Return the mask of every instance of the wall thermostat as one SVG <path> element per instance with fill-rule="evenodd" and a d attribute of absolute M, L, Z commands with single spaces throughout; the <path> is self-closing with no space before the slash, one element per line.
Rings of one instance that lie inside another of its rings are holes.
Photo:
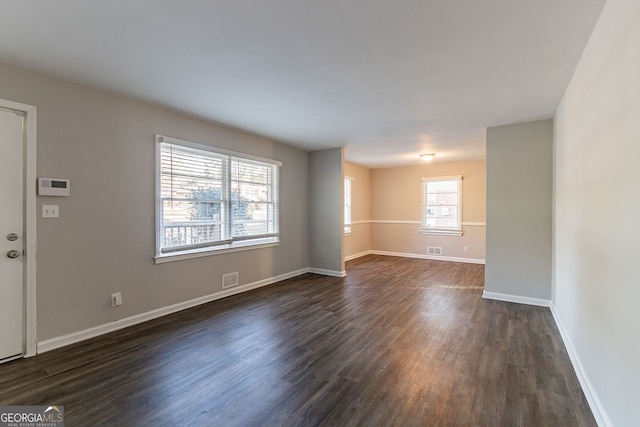
<path fill-rule="evenodd" d="M 38 194 L 42 196 L 70 196 L 70 179 L 49 178 L 39 177 L 38 180 Z"/>

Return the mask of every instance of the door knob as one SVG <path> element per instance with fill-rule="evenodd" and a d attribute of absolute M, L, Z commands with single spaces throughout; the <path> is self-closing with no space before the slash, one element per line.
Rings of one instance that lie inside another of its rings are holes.
<path fill-rule="evenodd" d="M 18 250 L 9 250 L 7 253 L 7 257 L 14 259 L 15 258 L 19 257 L 20 253 Z"/>

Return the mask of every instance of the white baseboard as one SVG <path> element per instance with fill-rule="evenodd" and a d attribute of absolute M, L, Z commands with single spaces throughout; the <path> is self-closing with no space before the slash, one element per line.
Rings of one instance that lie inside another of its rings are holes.
<path fill-rule="evenodd" d="M 488 292 L 485 290 L 482 295 L 482 298 L 487 299 L 509 302 L 531 305 L 545 307 L 550 307 L 552 301 L 543 299 L 528 297 L 506 294 L 492 292 Z"/>
<path fill-rule="evenodd" d="M 216 300 L 279 282 L 294 277 L 310 272 L 310 269 L 306 268 L 247 284 L 239 286 L 190 300 L 157 309 L 80 331 L 42 341 L 37 344 L 37 352 L 42 353 L 115 331 L 164 316 Z"/>
<path fill-rule="evenodd" d="M 370 250 L 355 254 L 345 257 L 345 261 L 349 261 L 361 257 L 372 254 L 372 251 Z"/>
<path fill-rule="evenodd" d="M 590 408 L 599 427 L 612 427 L 613 425 L 607 414 L 588 377 L 581 361 L 577 354 L 570 338 L 562 322 L 556 307 L 552 302 L 550 309 L 570 358 L 572 365 L 577 376 Z"/>
<path fill-rule="evenodd" d="M 421 254 L 405 253 L 382 251 L 373 250 L 368 252 L 371 254 L 380 255 L 401 257 L 412 258 L 424 259 L 445 261 L 478 264 L 485 264 L 485 260 L 481 259 L 465 258 L 457 257 L 437 256 Z"/>
<path fill-rule="evenodd" d="M 330 270 L 315 268 L 310 268 L 309 267 L 308 272 L 312 273 L 317 274 L 335 277 L 346 277 L 347 274 L 346 271 L 338 271 Z"/>

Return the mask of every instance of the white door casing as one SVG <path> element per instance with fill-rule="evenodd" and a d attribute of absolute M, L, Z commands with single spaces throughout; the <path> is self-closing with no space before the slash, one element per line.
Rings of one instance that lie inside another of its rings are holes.
<path fill-rule="evenodd" d="M 0 189 L 0 361 L 9 360 L 15 357 L 36 355 L 35 267 L 36 219 L 35 213 L 36 107 L 0 99 Z"/>

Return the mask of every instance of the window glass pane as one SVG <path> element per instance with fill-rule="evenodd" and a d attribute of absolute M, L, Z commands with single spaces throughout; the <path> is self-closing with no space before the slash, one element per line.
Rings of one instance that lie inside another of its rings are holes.
<path fill-rule="evenodd" d="M 189 201 L 175 201 L 163 200 L 164 213 L 163 236 L 164 247 L 191 245 L 212 241 L 222 240 L 222 229 L 220 212 L 221 210 L 220 203 L 196 204 Z M 194 219 L 194 211 L 201 210 L 212 214 L 206 220 L 200 220 Z M 217 212 L 214 216 L 213 212 Z"/>
<path fill-rule="evenodd" d="M 271 208 L 268 204 L 249 203 L 244 201 L 232 202 L 233 210 L 233 215 L 232 219 L 233 225 L 232 235 L 236 236 L 257 235 L 273 232 L 273 228 L 268 226 L 272 223 L 268 220 L 274 215 L 268 215 Z"/>
<path fill-rule="evenodd" d="M 232 203 L 231 232 L 233 237 L 259 235 L 277 232 L 274 212 L 275 208 L 275 190 L 277 171 L 276 166 L 242 159 L 233 159 L 231 166 L 232 175 L 231 194 Z"/>
<path fill-rule="evenodd" d="M 352 219 L 352 178 L 345 178 L 344 181 L 344 232 L 347 233 L 351 233 L 352 229 L 351 227 Z"/>

